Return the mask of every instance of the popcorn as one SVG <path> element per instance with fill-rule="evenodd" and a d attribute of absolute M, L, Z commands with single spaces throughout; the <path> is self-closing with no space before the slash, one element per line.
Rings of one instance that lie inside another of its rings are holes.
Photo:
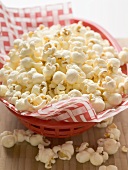
<path fill-rule="evenodd" d="M 108 58 L 107 64 L 108 70 L 113 71 L 111 72 L 117 73 L 118 70 L 120 66 L 120 60 L 116 58 L 110 58 L 109 60 Z"/>
<path fill-rule="evenodd" d="M 44 75 L 39 73 L 34 73 L 32 77 L 32 80 L 34 84 L 42 83 L 43 80 L 44 82 Z"/>
<path fill-rule="evenodd" d="M 43 148 L 45 147 L 41 144 L 39 144 L 38 149 L 39 147 L 39 152 L 37 156 L 35 157 L 36 161 L 40 161 L 44 163 L 45 164 L 45 168 L 47 169 L 51 169 L 52 168 L 52 164 L 56 163 L 55 162 L 55 158 L 57 158 L 57 157 L 53 150 L 49 148 Z"/>
<path fill-rule="evenodd" d="M 38 146 L 39 144 L 43 144 L 43 146 L 48 146 L 50 143 L 50 141 L 46 140 L 42 135 L 36 134 L 31 134 L 33 135 L 25 136 L 25 140 L 33 146 Z"/>
<path fill-rule="evenodd" d="M 110 93 L 105 91 L 103 94 L 103 95 L 108 102 L 109 103 L 114 106 L 116 106 L 120 104 L 121 104 L 122 100 L 122 98 L 121 94 L 117 93 Z"/>
<path fill-rule="evenodd" d="M 98 86 L 98 85 L 91 80 L 87 79 L 86 79 L 82 82 L 81 87 L 81 89 L 83 94 L 86 93 L 84 94 L 89 93 L 93 93 L 97 90 Z"/>
<path fill-rule="evenodd" d="M 109 117 L 111 118 L 108 118 L 104 120 L 99 123 L 98 122 L 95 126 L 99 128 L 104 128 L 111 124 L 112 124 L 113 118 L 114 117 Z"/>
<path fill-rule="evenodd" d="M 122 149 L 121 147 L 122 152 L 128 153 L 126 152 L 128 152 L 128 148 L 126 146 L 122 146 Z"/>
<path fill-rule="evenodd" d="M 118 54 L 116 50 L 110 44 L 108 40 L 103 40 L 100 34 L 92 30 L 88 27 L 83 26 L 81 21 L 64 27 L 57 25 L 50 28 L 41 25 L 33 32 L 31 31 L 23 35 L 21 39 L 16 39 L 14 42 L 13 47 L 8 54 L 10 59 L 3 67 L 0 71 L 0 82 L 3 82 L 0 86 L 0 96 L 6 98 L 11 103 L 20 111 L 34 111 L 42 108 L 48 104 L 73 97 L 79 97 L 83 96 L 89 99 L 96 112 L 98 113 L 107 109 L 113 108 L 121 104 L 123 94 L 128 94 L 128 84 L 127 75 L 122 73 L 120 66 L 127 63 L 127 59 L 128 49 L 123 47 L 123 51 Z M 106 123 L 100 126 L 106 126 Z"/>
<path fill-rule="evenodd" d="M 88 162 L 90 159 L 91 155 L 95 152 L 92 148 L 88 148 L 89 144 L 85 142 L 83 142 L 80 147 L 75 150 L 79 153 L 76 154 L 76 158 L 78 162 L 83 163 Z"/>
<path fill-rule="evenodd" d="M 0 96 L 3 97 L 7 94 L 6 93 L 8 90 L 7 86 L 3 85 L 0 85 Z"/>
<path fill-rule="evenodd" d="M 83 64 L 84 63 L 86 59 L 86 55 L 83 53 L 82 53 L 75 51 L 76 52 L 72 52 L 72 57 L 73 63 L 79 64 Z"/>
<path fill-rule="evenodd" d="M 74 90 L 76 89 L 72 90 L 68 93 L 69 96 L 74 97 L 81 97 L 82 95 L 82 93 L 78 90 Z"/>
<path fill-rule="evenodd" d="M 105 108 L 105 104 L 102 98 L 100 97 L 95 97 L 97 96 L 93 97 L 90 101 L 92 105 L 93 108 L 95 109 L 96 113 L 102 112 Z"/>
<path fill-rule="evenodd" d="M 66 76 L 63 72 L 59 71 L 58 71 L 54 73 L 53 77 L 53 81 L 55 84 L 59 84 L 60 82 L 65 80 Z"/>
<path fill-rule="evenodd" d="M 58 154 L 58 157 L 63 160 L 70 160 L 72 156 L 74 153 L 73 142 L 72 141 L 68 141 L 66 142 L 60 146 L 61 145 L 57 146 L 54 146 L 53 149 L 54 153 Z"/>
<path fill-rule="evenodd" d="M 66 74 L 66 79 L 67 83 L 72 84 L 77 83 L 79 76 L 78 70 L 77 72 L 75 69 L 69 69 Z"/>
<path fill-rule="evenodd" d="M 85 64 L 82 66 L 82 70 L 83 70 L 85 74 L 87 74 L 93 70 L 93 67 L 87 64 Z"/>
<path fill-rule="evenodd" d="M 128 49 L 127 48 L 123 48 L 123 51 L 120 52 L 118 56 L 119 59 L 121 63 L 121 65 L 123 65 L 127 63 L 128 63 Z"/>
<path fill-rule="evenodd" d="M 104 87 L 105 89 L 106 90 L 110 92 L 114 92 L 116 90 L 117 86 L 116 85 L 116 81 L 111 78 L 112 77 L 106 76 L 105 79 L 106 80 L 102 82 L 103 89 Z"/>
<path fill-rule="evenodd" d="M 116 140 L 108 138 L 104 139 L 102 139 L 102 138 L 97 141 L 97 142 L 99 146 L 103 147 L 104 151 L 108 153 L 110 155 L 115 154 L 118 150 L 120 146 L 120 142 L 117 142 Z"/>
<path fill-rule="evenodd" d="M 101 166 L 100 165 L 99 170 L 118 170 L 118 169 L 115 165 L 103 166 L 105 165 Z"/>
<path fill-rule="evenodd" d="M 108 137 L 112 139 L 116 139 L 114 140 L 119 141 L 120 136 L 121 134 L 119 129 L 117 129 L 117 127 L 114 123 L 110 125 L 109 125 L 106 130 L 105 137 L 107 137 L 108 139 Z"/>
<path fill-rule="evenodd" d="M 103 50 L 102 46 L 98 44 L 94 44 L 92 47 L 93 50 L 96 51 L 97 54 L 100 55 L 101 55 L 101 54 Z"/>
<path fill-rule="evenodd" d="M 107 152 L 103 151 L 103 147 L 98 147 L 96 152 L 93 153 L 90 158 L 90 162 L 95 166 L 99 166 L 100 165 L 107 160 L 108 160 L 108 156 Z"/>
<path fill-rule="evenodd" d="M 22 65 L 25 69 L 29 69 L 32 68 L 33 64 L 33 61 L 30 57 L 26 57 L 24 58 L 20 61 L 21 67 Z"/>
<path fill-rule="evenodd" d="M 15 145 L 16 141 L 15 136 L 13 135 L 9 135 L 2 137 L 1 142 L 4 147 L 9 148 L 13 147 Z"/>
<path fill-rule="evenodd" d="M 43 69 L 43 74 L 46 80 L 46 81 L 50 80 L 56 70 L 56 66 L 49 63 L 47 63 Z"/>
<path fill-rule="evenodd" d="M 26 140 L 28 142 L 33 146 L 38 146 L 39 144 L 43 144 L 44 146 L 48 146 L 50 143 L 51 142 L 44 137 L 44 136 L 37 134 L 35 134 L 29 130 L 25 131 L 26 130 L 21 130 L 15 129 L 13 133 L 9 131 L 4 131 L 4 132 L 0 134 L 0 139 L 1 143 L 4 147 L 9 148 L 13 147 L 17 142 L 21 142 L 20 143 Z"/>

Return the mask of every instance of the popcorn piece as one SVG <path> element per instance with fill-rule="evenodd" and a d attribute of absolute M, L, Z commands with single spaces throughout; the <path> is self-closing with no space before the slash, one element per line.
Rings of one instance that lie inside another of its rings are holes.
<path fill-rule="evenodd" d="M 91 103 L 93 108 L 95 109 L 96 113 L 102 112 L 105 108 L 105 104 L 101 97 L 95 97 L 90 100 Z"/>
<path fill-rule="evenodd" d="M 113 123 L 114 124 L 109 125 L 106 130 L 105 137 L 107 137 L 117 140 L 115 141 L 119 141 L 119 139 L 121 134 L 119 129 L 117 129 L 117 126 Z"/>
<path fill-rule="evenodd" d="M 106 152 L 110 155 L 115 154 L 118 150 L 120 146 L 120 143 L 113 139 L 107 138 L 105 139 L 99 139 L 98 141 L 98 145 L 102 147 L 103 147 L 104 151 Z"/>
<path fill-rule="evenodd" d="M 128 153 L 126 152 L 128 152 L 128 148 L 126 146 L 122 146 L 122 149 L 121 147 L 122 152 Z"/>
<path fill-rule="evenodd" d="M 22 66 L 26 69 L 28 69 L 32 68 L 33 64 L 34 61 L 29 57 L 27 57 L 23 58 L 20 62 L 21 66 Z"/>
<path fill-rule="evenodd" d="M 120 66 L 120 60 L 116 58 L 110 58 L 109 60 L 108 58 L 107 65 L 108 69 L 115 73 L 117 73 L 118 70 Z"/>
<path fill-rule="evenodd" d="M 28 136 L 27 137 L 26 135 L 25 140 L 33 146 L 39 146 L 37 145 L 42 144 L 44 146 L 48 146 L 50 143 L 50 141 L 46 140 L 44 137 L 44 136 L 37 134 L 33 134 Z"/>
<path fill-rule="evenodd" d="M 103 150 L 103 147 L 97 147 L 97 151 L 95 152 L 97 152 L 103 156 L 103 162 L 106 162 L 108 159 L 109 158 L 108 153 Z"/>
<path fill-rule="evenodd" d="M 52 64 L 48 63 L 47 63 L 43 69 L 43 74 L 45 78 L 47 81 L 50 80 L 56 70 L 56 66 Z"/>
<path fill-rule="evenodd" d="M 120 104 L 121 104 L 122 100 L 122 98 L 121 94 L 117 93 L 114 93 L 104 92 L 103 95 L 108 102 L 109 103 L 114 106 L 116 106 Z"/>
<path fill-rule="evenodd" d="M 74 63 L 79 64 L 83 64 L 85 61 L 87 57 L 86 56 L 84 53 L 82 53 L 75 51 L 76 52 L 72 52 L 72 59 Z"/>
<path fill-rule="evenodd" d="M 98 153 L 99 152 L 95 152 L 91 155 L 90 160 L 90 161 L 94 166 L 98 166 L 102 164 L 103 162 L 103 156 Z"/>
<path fill-rule="evenodd" d="M 2 137 L 9 135 L 12 135 L 12 132 L 10 131 L 5 131 L 1 133 L 0 134 L 0 139 L 1 141 Z"/>
<path fill-rule="evenodd" d="M 109 101 L 104 101 L 105 103 L 105 110 L 110 109 L 112 109 L 114 106 L 109 103 L 107 102 Z"/>
<path fill-rule="evenodd" d="M 82 93 L 78 90 L 74 90 L 76 89 L 72 90 L 67 94 L 71 97 L 81 97 L 82 95 Z"/>
<path fill-rule="evenodd" d="M 118 170 L 118 169 L 115 165 L 111 165 L 107 166 L 103 165 L 99 167 L 99 170 Z"/>
<path fill-rule="evenodd" d="M 8 89 L 6 85 L 0 85 L 0 96 L 2 97 L 6 96 L 6 91 L 7 93 Z"/>
<path fill-rule="evenodd" d="M 104 87 L 106 91 L 107 90 L 109 92 L 114 92 L 117 87 L 116 86 L 116 81 L 111 78 L 112 77 L 106 76 L 105 79 L 106 80 L 102 82 L 103 89 Z"/>
<path fill-rule="evenodd" d="M 66 74 L 66 79 L 69 84 L 72 84 L 77 83 L 79 75 L 77 71 L 74 69 L 69 69 Z"/>
<path fill-rule="evenodd" d="M 85 143 L 82 143 L 80 147 L 75 150 L 78 152 L 80 152 L 76 154 L 76 158 L 78 162 L 83 163 L 84 163 L 90 160 L 91 154 L 93 154 L 95 152 L 92 148 L 88 148 L 89 144 L 87 142 L 83 142 Z"/>
<path fill-rule="evenodd" d="M 90 158 L 90 162 L 95 166 L 99 166 L 100 165 L 107 160 L 108 160 L 108 156 L 107 152 L 103 151 L 103 147 L 98 147 L 96 152 L 92 153 Z"/>
<path fill-rule="evenodd" d="M 53 76 L 53 81 L 55 84 L 59 84 L 60 82 L 65 80 L 65 76 L 66 77 L 64 73 L 60 71 L 59 71 L 55 72 L 55 74 Z"/>
<path fill-rule="evenodd" d="M 28 110 L 28 106 L 25 104 L 25 100 L 26 99 L 22 98 L 18 100 L 17 100 L 15 104 L 16 109 L 20 110 L 18 111 L 23 111 Z"/>
<path fill-rule="evenodd" d="M 82 66 L 82 70 L 83 70 L 85 74 L 87 74 L 93 70 L 93 67 L 87 64 L 85 64 Z"/>
<path fill-rule="evenodd" d="M 127 63 L 128 63 L 128 49 L 127 48 L 123 48 L 123 51 L 120 52 L 118 57 L 121 63 L 121 65 L 123 65 Z"/>
<path fill-rule="evenodd" d="M 103 50 L 102 46 L 99 44 L 94 44 L 92 48 L 95 52 L 96 51 L 97 54 L 101 55 L 101 54 Z"/>
<path fill-rule="evenodd" d="M 31 97 L 31 95 L 28 96 L 28 97 L 23 100 L 22 98 L 24 104 L 26 105 L 28 111 L 32 111 L 37 110 L 42 108 L 46 105 L 47 101 L 46 98 L 42 99 L 38 96 L 37 98 L 36 96 L 34 97 L 35 96 Z M 18 104 L 18 101 L 16 105 L 18 107 L 19 106 L 19 110 L 20 108 L 20 107 Z M 23 107 L 22 110 L 24 109 Z"/>
<path fill-rule="evenodd" d="M 3 136 L 1 140 L 2 145 L 7 148 L 9 148 L 13 147 L 16 143 L 17 142 L 14 135 L 6 135 L 8 136 Z"/>
<path fill-rule="evenodd" d="M 99 123 L 98 122 L 95 126 L 99 128 L 104 128 L 111 124 L 113 120 L 113 117 L 109 117 L 111 118 L 108 118 L 104 120 Z"/>
<path fill-rule="evenodd" d="M 24 130 L 20 130 L 16 129 L 16 131 L 15 129 L 13 134 L 15 137 L 17 142 L 23 142 L 25 139 L 25 131 Z"/>
<path fill-rule="evenodd" d="M 45 147 L 41 144 L 38 145 L 39 151 L 39 152 L 37 156 L 35 157 L 36 161 L 39 161 L 44 163 L 45 164 L 45 168 L 47 169 L 51 169 L 52 168 L 52 164 L 56 163 L 55 162 L 55 158 L 57 158 L 56 154 L 54 153 L 52 149 L 48 148 L 43 148 Z"/>
<path fill-rule="evenodd" d="M 53 147 L 53 151 L 57 154 L 58 154 L 58 157 L 63 160 L 70 160 L 72 156 L 74 153 L 73 142 L 72 141 L 68 141 L 66 142 L 60 146 L 61 145 Z"/>
<path fill-rule="evenodd" d="M 97 90 L 98 86 L 98 85 L 91 80 L 87 79 L 85 79 L 82 83 L 81 85 L 81 89 L 83 94 L 86 93 L 93 93 Z"/>
<path fill-rule="evenodd" d="M 42 83 L 44 80 L 44 76 L 42 74 L 38 73 L 34 73 L 32 77 L 32 80 L 34 84 Z"/>
<path fill-rule="evenodd" d="M 82 151 L 76 154 L 76 160 L 80 163 L 84 163 L 89 161 L 90 159 L 90 153 L 86 151 Z"/>

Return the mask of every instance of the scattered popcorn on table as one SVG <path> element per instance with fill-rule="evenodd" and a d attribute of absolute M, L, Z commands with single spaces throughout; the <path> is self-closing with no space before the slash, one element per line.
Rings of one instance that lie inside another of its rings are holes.
<path fill-rule="evenodd" d="M 34 32 L 30 32 L 23 34 L 22 38 L 14 40 L 13 46 L 8 55 L 10 58 L 0 71 L 0 82 L 2 83 L 0 86 L 0 96 L 12 103 L 20 111 L 34 111 L 42 108 L 48 104 L 52 103 L 72 97 L 87 96 L 95 110 L 98 113 L 121 104 L 123 94 L 128 94 L 128 79 L 126 75 L 122 73 L 120 67 L 128 62 L 128 49 L 125 48 L 118 54 L 116 50 L 110 45 L 108 40 L 103 40 L 100 34 L 92 30 L 88 27 L 84 27 L 81 21 L 64 27 L 57 25 L 48 28 L 41 24 Z"/>
<path fill-rule="evenodd" d="M 32 145 L 33 146 L 38 146 L 40 144 L 44 144 L 42 145 L 46 146 L 50 145 L 50 141 L 48 140 L 43 136 L 38 134 L 34 134 L 33 132 L 29 130 L 25 131 L 26 130 L 21 130 L 15 129 L 13 133 L 9 131 L 4 131 L 4 132 L 0 134 L 0 141 L 3 146 L 7 148 L 9 148 L 13 147 L 16 143 L 26 141 Z"/>
<path fill-rule="evenodd" d="M 108 153 L 110 155 L 115 154 L 118 150 L 120 146 L 120 142 L 117 142 L 116 140 L 109 138 L 107 138 L 105 139 L 102 138 L 97 141 L 97 142 L 99 146 L 103 147 L 104 151 Z"/>
<path fill-rule="evenodd" d="M 116 141 L 120 141 L 119 140 L 121 134 L 119 129 L 117 129 L 117 127 L 114 123 L 110 125 L 106 128 L 106 132 L 104 136 L 108 138 L 115 139 Z"/>
<path fill-rule="evenodd" d="M 111 165 L 107 166 L 103 165 L 99 167 L 99 170 L 118 170 L 118 169 L 115 165 Z"/>
<path fill-rule="evenodd" d="M 38 146 L 39 150 L 39 151 L 36 157 L 35 156 L 36 161 L 39 161 L 45 164 L 45 168 L 47 169 L 51 169 L 53 164 L 55 164 L 56 160 L 57 159 L 66 160 L 70 160 L 74 154 L 74 150 L 73 141 L 67 141 L 63 144 L 61 145 L 53 146 L 53 148 L 49 148 L 46 146 L 49 146 L 51 142 L 43 136 L 39 134 L 35 134 L 35 133 L 29 130 L 21 130 L 15 129 L 13 132 L 9 131 L 5 131 L 0 134 L 0 142 L 4 147 L 9 148 L 13 147 L 16 143 L 26 141 L 32 145 L 33 146 Z M 113 123 L 106 128 L 105 138 L 102 138 L 97 141 L 98 145 L 96 152 L 93 148 L 89 147 L 89 143 L 85 142 L 81 143 L 81 145 L 80 146 L 76 148 L 76 160 L 80 163 L 85 163 L 89 161 L 92 165 L 96 166 L 100 166 L 98 170 L 117 170 L 117 167 L 113 165 L 105 166 L 101 164 L 105 163 L 109 158 L 109 155 L 115 154 L 118 150 L 120 146 L 119 138 L 120 136 L 120 132 L 117 128 L 117 126 Z M 122 151 L 127 153 L 128 152 L 128 148 L 126 146 L 122 146 Z M 105 120 L 111 122 L 113 118 L 109 119 L 111 120 Z"/>
<path fill-rule="evenodd" d="M 124 146 L 123 145 L 121 149 L 123 153 L 124 152 L 127 153 L 128 151 L 128 147 Z"/>
<path fill-rule="evenodd" d="M 97 152 L 92 153 L 92 155 L 90 157 L 90 161 L 94 166 L 98 166 L 102 164 L 103 162 L 107 161 L 109 157 L 108 158 L 108 153 L 104 151 L 104 148 L 102 147 L 98 147 L 96 151 Z"/>
<path fill-rule="evenodd" d="M 52 149 L 48 148 L 43 148 L 45 147 L 41 144 L 39 144 L 38 149 L 39 147 L 39 152 L 37 156 L 35 157 L 36 161 L 39 161 L 45 164 L 45 168 L 47 169 L 51 169 L 52 167 L 52 163 L 53 165 L 56 161 L 55 162 L 55 158 L 57 158 L 57 156 Z"/>
<path fill-rule="evenodd" d="M 85 142 L 83 143 L 82 143 L 80 147 L 75 150 L 79 153 L 76 154 L 76 158 L 78 162 L 83 163 L 88 162 L 89 161 L 91 156 L 95 151 L 91 148 L 89 148 L 89 144 Z"/>
<path fill-rule="evenodd" d="M 74 154 L 74 150 L 73 143 L 72 141 L 68 141 L 64 143 L 64 144 L 56 146 L 53 147 L 53 151 L 57 154 L 60 159 L 65 160 L 70 160 L 73 154 Z"/>

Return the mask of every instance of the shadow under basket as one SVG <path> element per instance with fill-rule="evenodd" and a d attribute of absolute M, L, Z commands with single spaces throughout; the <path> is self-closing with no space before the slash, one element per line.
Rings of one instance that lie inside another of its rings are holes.
<path fill-rule="evenodd" d="M 27 128 L 35 132 L 36 133 L 41 134 L 48 137 L 60 138 L 64 138 L 80 134 L 81 133 L 88 130 L 90 128 L 96 124 L 97 123 L 91 122 L 77 122 L 79 123 L 74 122 L 68 123 L 70 122 L 60 122 L 52 120 L 42 120 L 34 117 L 24 116 L 19 115 L 8 108 Z M 93 30 L 101 34 L 101 35 L 103 39 L 107 39 L 110 43 L 118 52 L 121 51 L 121 48 L 115 39 L 104 29 L 98 25 L 92 22 L 88 21 L 84 21 L 81 19 L 75 19 L 74 18 L 73 23 L 77 23 L 80 20 L 82 20 L 84 26 L 88 26 Z M 126 65 L 122 67 L 122 71 L 126 74 L 127 70 Z"/>

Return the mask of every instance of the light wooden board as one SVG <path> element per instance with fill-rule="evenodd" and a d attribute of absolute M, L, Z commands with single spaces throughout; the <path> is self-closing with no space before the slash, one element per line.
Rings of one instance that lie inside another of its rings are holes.
<path fill-rule="evenodd" d="M 37 162 L 35 160 L 35 156 L 37 155 L 38 151 L 37 147 L 33 147 L 28 144 L 29 143 L 23 142 L 25 143 L 15 145 L 14 147 L 10 149 L 6 149 L 1 146 L 0 147 L 0 170 L 45 170 L 44 165 L 43 163 Z M 104 132 L 104 129 L 92 128 L 91 129 L 84 133 L 77 136 L 66 139 L 50 139 L 52 144 L 52 146 L 64 143 L 67 140 L 72 140 L 74 141 L 74 145 L 76 146 L 80 145 L 83 141 L 85 141 L 89 142 L 91 146 L 95 148 L 97 139 L 98 139 L 103 136 Z M 6 130 L 10 130 L 12 131 L 17 128 L 19 129 L 24 128 L 24 127 L 15 116 L 11 114 L 5 106 L 1 103 L 0 104 L 0 133 Z M 53 166 L 52 170 L 98 170 L 98 167 L 95 167 L 89 163 L 81 164 L 76 161 L 75 157 L 74 155 L 70 161 L 65 161 L 57 160 L 57 161 Z M 121 145 L 126 145 L 128 148 L 128 111 L 125 111 L 115 116 L 114 121 L 117 125 L 118 127 L 121 131 L 121 140 L 120 138 Z M 121 149 L 119 149 L 119 150 L 114 156 L 110 156 L 109 160 L 105 163 L 105 165 L 114 164 L 118 167 L 118 170 L 128 170 L 128 153 L 122 153 Z M 122 40 L 124 39 L 118 39 L 119 43 L 123 46 L 128 46 L 128 39 Z"/>

